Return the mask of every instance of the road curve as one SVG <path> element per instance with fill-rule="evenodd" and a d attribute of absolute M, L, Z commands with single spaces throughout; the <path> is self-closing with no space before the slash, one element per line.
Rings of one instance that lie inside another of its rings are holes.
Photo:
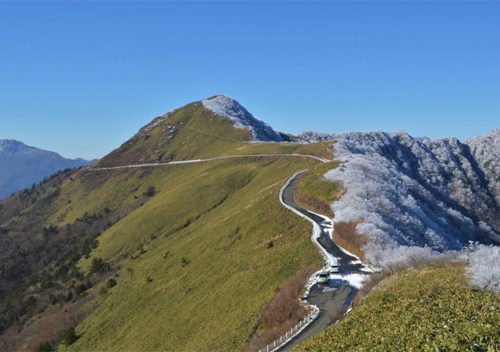
<path fill-rule="evenodd" d="M 315 235 L 313 239 L 328 258 L 336 258 L 339 266 L 345 273 L 362 273 L 362 269 L 366 267 L 360 262 L 358 258 L 344 250 L 335 243 L 332 238 L 334 224 L 333 220 L 305 209 L 296 204 L 294 200 L 294 191 L 299 182 L 305 175 L 307 171 L 301 171 L 292 176 L 285 185 L 280 193 L 280 201 L 288 208 L 313 223 L 315 227 Z"/>
<path fill-rule="evenodd" d="M 328 218 L 305 209 L 296 204 L 294 200 L 294 190 L 301 179 L 307 171 L 301 171 L 292 176 L 282 188 L 280 194 L 280 200 L 284 206 L 312 222 L 314 227 L 312 239 L 323 253 L 327 261 L 337 261 L 341 275 L 358 274 L 366 274 L 366 267 L 360 262 L 358 258 L 350 254 L 337 245 L 333 240 L 331 236 L 334 224 L 332 220 Z M 345 281 L 338 279 L 330 279 L 329 284 L 315 284 L 311 289 L 307 299 L 309 303 L 317 306 L 320 310 L 320 314 L 316 320 L 289 342 L 278 349 L 280 351 L 289 351 L 294 347 L 320 332 L 330 325 L 333 324 L 342 318 L 348 309 L 351 301 L 358 290 Z"/>

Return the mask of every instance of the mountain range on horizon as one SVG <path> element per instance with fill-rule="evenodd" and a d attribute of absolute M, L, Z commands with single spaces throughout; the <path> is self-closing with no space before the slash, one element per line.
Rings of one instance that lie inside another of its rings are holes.
<path fill-rule="evenodd" d="M 93 161 L 88 161 L 80 158 L 76 159 L 67 159 L 55 152 L 48 151 L 29 146 L 19 141 L 8 139 L 0 139 L 0 199 L 22 189 L 30 187 L 35 183 L 41 182 L 44 178 L 64 169 L 90 165 Z"/>

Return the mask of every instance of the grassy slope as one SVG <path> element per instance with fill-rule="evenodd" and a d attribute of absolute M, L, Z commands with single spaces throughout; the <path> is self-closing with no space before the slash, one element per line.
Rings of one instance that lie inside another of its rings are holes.
<path fill-rule="evenodd" d="M 324 177 L 325 173 L 334 168 L 338 167 L 339 163 L 338 160 L 330 163 L 323 163 L 315 165 L 302 179 L 299 184 L 295 197 L 297 203 L 307 208 L 328 216 L 333 217 L 333 213 L 330 206 L 331 202 L 340 198 L 343 193 L 343 190 L 341 182 L 333 182 L 327 181 Z M 324 142 L 320 144 L 326 147 L 328 143 Z"/>
<path fill-rule="evenodd" d="M 391 350 L 416 351 L 474 351 L 479 350 L 472 346 L 477 342 L 484 350 L 495 345 L 499 348 L 500 334 L 498 327 L 500 323 L 500 295 L 488 292 L 475 290 L 468 286 L 462 268 L 425 268 L 404 272 L 372 293 L 346 318 L 338 324 L 328 328 L 313 338 L 297 347 L 294 351 L 387 351 Z"/>
<path fill-rule="evenodd" d="M 318 161 L 289 158 L 253 158 L 248 160 L 230 160 L 194 165 L 185 165 L 155 170 L 148 180 L 160 190 L 156 196 L 99 237 L 100 245 L 93 255 L 120 264 L 122 268 L 117 286 L 90 304 L 97 308 L 76 330 L 83 335 L 71 350 L 227 350 L 242 349 L 257 325 L 258 311 L 273 296 L 275 289 L 302 268 L 321 260 L 310 240 L 310 224 L 285 209 L 278 201 L 278 192 L 283 183 L 297 170 L 313 166 Z M 182 256 L 191 261 L 185 268 L 181 266 Z M 142 245 L 147 252 L 139 256 L 138 245 Z M 267 245 L 272 239 L 274 246 L 268 250 Z M 89 261 L 82 261 L 82 268 L 87 267 Z M 151 234 L 158 236 L 152 240 Z"/>
<path fill-rule="evenodd" d="M 50 225 L 64 226 L 77 220 L 85 214 L 104 212 L 107 207 L 121 219 L 98 238 L 100 244 L 91 257 L 103 257 L 119 270 L 118 285 L 87 305 L 87 317 L 76 329 L 82 336 L 71 350 L 138 350 L 181 349 L 185 350 L 240 349 L 246 344 L 254 331 L 261 308 L 273 297 L 276 289 L 305 266 L 320 263 L 320 258 L 310 240 L 311 224 L 285 209 L 278 200 L 278 192 L 283 183 L 296 171 L 317 166 L 318 161 L 306 158 L 282 157 L 255 157 L 198 164 L 103 172 L 82 170 L 65 181 L 47 197 L 36 202 L 11 220 L 13 237 L 20 233 L 34 221 L 39 228 Z M 99 162 L 100 166 L 242 154 L 271 153 L 300 153 L 328 157 L 330 153 L 323 144 L 305 145 L 266 143 L 247 143 L 249 136 L 246 131 L 233 129 L 231 121 L 213 116 L 195 103 L 180 109 L 164 123 L 149 132 L 149 137 L 133 138 Z M 141 195 L 150 184 L 156 186 L 158 194 L 150 200 Z M 166 125 L 176 126 L 176 133 L 171 139 L 164 133 Z M 82 260 L 80 264 L 83 271 L 87 270 L 90 260 Z M 185 267 L 180 266 L 183 257 L 191 262 Z M 272 239 L 274 247 L 267 248 Z"/>

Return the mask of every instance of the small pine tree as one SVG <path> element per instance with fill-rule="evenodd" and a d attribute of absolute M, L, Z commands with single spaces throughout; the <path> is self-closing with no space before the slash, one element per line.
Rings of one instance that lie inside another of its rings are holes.
<path fill-rule="evenodd" d="M 53 350 L 53 349 L 49 342 L 43 342 L 37 347 L 36 352 L 52 352 Z"/>
<path fill-rule="evenodd" d="M 111 288 L 117 285 L 117 281 L 115 279 L 111 278 L 109 280 L 108 278 L 107 284 L 107 288 Z"/>
<path fill-rule="evenodd" d="M 107 263 L 101 258 L 93 258 L 93 260 L 92 260 L 89 272 L 91 274 L 96 273 L 101 274 L 109 270 L 110 267 L 108 263 Z"/>
<path fill-rule="evenodd" d="M 143 196 L 148 197 L 152 197 L 156 194 L 156 190 L 155 186 L 149 186 L 145 192 L 144 191 Z"/>
<path fill-rule="evenodd" d="M 79 337 L 78 336 L 76 333 L 75 328 L 74 326 L 70 326 L 63 335 L 62 342 L 64 345 L 69 346 L 71 345 L 78 340 Z"/>

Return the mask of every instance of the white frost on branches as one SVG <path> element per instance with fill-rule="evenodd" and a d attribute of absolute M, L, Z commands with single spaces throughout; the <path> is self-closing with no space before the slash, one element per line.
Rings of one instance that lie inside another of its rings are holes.
<path fill-rule="evenodd" d="M 498 293 L 500 293 L 500 247 L 494 246 L 476 245 L 472 250 L 469 256 L 469 265 L 466 270 L 466 273 L 469 278 L 469 282 L 472 286 Z"/>
<path fill-rule="evenodd" d="M 470 146 L 471 151 L 479 166 L 484 172 L 486 177 L 490 183 L 493 192 L 496 196 L 497 202 L 500 202 L 500 129 L 497 129 L 486 135 L 473 138 L 467 141 L 466 144 Z"/>
<path fill-rule="evenodd" d="M 387 245 L 383 246 L 373 243 L 369 243 L 365 248 L 365 259 L 375 266 L 382 269 L 392 271 L 400 271 L 409 268 L 424 266 L 440 260 L 445 260 L 446 262 L 455 261 L 465 261 L 466 258 L 464 252 L 452 251 L 439 252 L 427 247 L 396 245 Z"/>
<path fill-rule="evenodd" d="M 343 182 L 346 193 L 340 200 L 331 204 L 337 221 L 358 221 L 357 230 L 379 248 L 395 248 L 399 246 L 427 246 L 429 250 L 459 250 L 470 241 L 489 243 L 499 238 L 499 217 L 498 194 L 490 185 L 490 179 L 496 175 L 487 176 L 471 152 L 484 150 L 485 158 L 493 168 L 498 164 L 498 139 L 491 141 L 491 147 L 481 149 L 478 145 L 471 148 L 456 139 L 430 140 L 426 138 L 413 138 L 403 131 L 393 133 L 375 132 L 363 133 L 357 132 L 332 135 L 327 138 L 335 139 L 336 158 L 345 161 L 339 168 L 330 171 L 324 176 L 330 180 Z"/>

